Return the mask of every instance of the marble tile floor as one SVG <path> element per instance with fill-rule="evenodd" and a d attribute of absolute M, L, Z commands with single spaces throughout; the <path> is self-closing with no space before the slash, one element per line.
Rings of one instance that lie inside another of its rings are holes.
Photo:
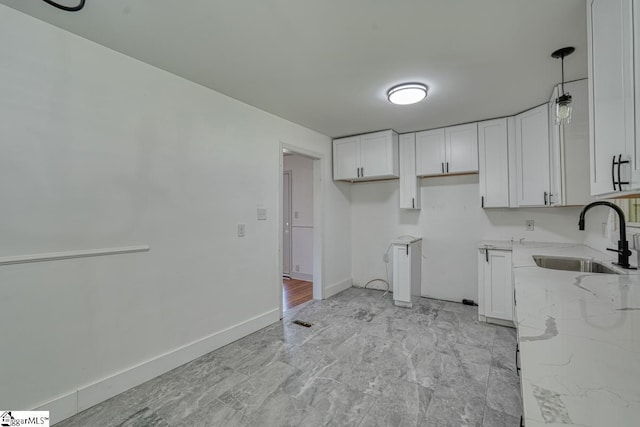
<path fill-rule="evenodd" d="M 477 308 L 425 298 L 415 298 L 414 309 L 394 307 L 390 294 L 384 297 L 381 291 L 351 288 L 325 301 L 311 301 L 286 312 L 283 320 L 127 391 L 58 424 L 62 427 L 233 426 L 469 426 L 486 427 L 519 426 L 521 403 L 515 364 L 516 330 L 477 322 Z M 292 323 L 296 318 L 314 324 L 310 329 Z"/>

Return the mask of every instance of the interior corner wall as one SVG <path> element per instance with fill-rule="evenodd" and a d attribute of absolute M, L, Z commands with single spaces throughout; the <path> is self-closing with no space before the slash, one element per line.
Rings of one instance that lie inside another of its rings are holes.
<path fill-rule="evenodd" d="M 291 274 L 293 278 L 304 280 L 312 280 L 313 274 L 313 159 L 299 155 L 289 155 L 284 157 L 283 162 L 285 171 L 291 171 L 291 205 L 292 209 L 291 216 L 291 253 L 292 257 Z"/>
<path fill-rule="evenodd" d="M 445 300 L 460 301 L 465 298 L 477 301 L 477 247 L 480 240 L 490 239 L 505 240 L 525 238 L 526 241 L 583 242 L 589 234 L 578 230 L 577 222 L 580 208 L 568 207 L 554 208 L 482 209 L 479 204 L 479 188 L 477 175 L 424 178 L 420 183 L 422 210 L 399 209 L 399 180 L 392 180 L 352 184 L 352 263 L 354 286 L 361 286 L 371 279 L 386 277 L 383 255 L 390 240 L 401 235 L 413 235 L 423 238 L 422 295 Z M 525 222 L 528 218 L 535 221 L 535 231 L 525 231 Z M 385 285 L 377 281 L 368 286 L 384 289 Z M 389 277 L 393 274 L 389 262 Z M 593 222 L 601 221 L 594 215 Z"/>
<path fill-rule="evenodd" d="M 323 154 L 322 168 L 324 284 L 326 288 L 351 278 L 349 189 L 331 180 L 331 146 L 329 138 L 69 33 L 0 4 L 0 148 L 0 198 L 3 204 L 0 219 L 0 257 L 148 244 L 152 250 L 142 253 L 0 266 L 0 342 L 4 343 L 0 356 L 0 400 L 5 408 L 31 409 L 47 401 L 73 392 L 218 333 L 237 339 L 235 327 L 257 318 L 278 320 L 279 301 L 278 224 L 281 142 Z M 257 221 L 256 207 L 267 208 L 268 221 Z M 246 237 L 236 237 L 236 224 L 246 223 Z"/>

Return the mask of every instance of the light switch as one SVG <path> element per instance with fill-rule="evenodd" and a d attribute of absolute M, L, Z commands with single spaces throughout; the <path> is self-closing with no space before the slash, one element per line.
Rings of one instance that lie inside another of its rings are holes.
<path fill-rule="evenodd" d="M 267 218 L 267 209 L 265 208 L 257 208 L 257 219 L 260 220 L 266 220 Z"/>
<path fill-rule="evenodd" d="M 237 233 L 238 237 L 245 237 L 245 224 L 239 224 L 241 223 L 237 224 Z"/>
<path fill-rule="evenodd" d="M 298 219 L 299 217 L 299 213 L 300 212 L 296 211 L 294 213 L 294 218 Z"/>

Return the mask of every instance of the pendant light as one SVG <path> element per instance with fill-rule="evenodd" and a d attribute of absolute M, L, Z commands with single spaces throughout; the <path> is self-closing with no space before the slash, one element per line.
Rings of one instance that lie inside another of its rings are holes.
<path fill-rule="evenodd" d="M 556 98 L 555 121 L 557 125 L 568 123 L 571 121 L 572 105 L 571 107 L 572 99 L 571 95 L 564 90 L 564 58 L 575 51 L 575 47 L 564 47 L 553 52 L 551 56 L 556 59 L 560 58 L 561 60 L 562 73 L 561 90 L 562 94 Z"/>

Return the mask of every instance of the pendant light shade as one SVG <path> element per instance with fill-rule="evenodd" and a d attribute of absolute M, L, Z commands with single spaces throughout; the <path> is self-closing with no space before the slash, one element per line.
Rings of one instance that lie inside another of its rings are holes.
<path fill-rule="evenodd" d="M 407 83 L 405 84 L 397 85 L 388 90 L 387 95 L 389 101 L 394 104 L 401 105 L 407 105 L 419 102 L 426 98 L 428 92 L 428 88 L 426 85 L 418 83 Z"/>
<path fill-rule="evenodd" d="M 555 51 L 551 56 L 556 59 L 561 59 L 562 74 L 561 87 L 561 94 L 556 98 L 555 121 L 557 125 L 565 124 L 571 122 L 572 106 L 572 96 L 564 90 L 564 58 L 575 51 L 575 47 L 566 47 Z"/>

